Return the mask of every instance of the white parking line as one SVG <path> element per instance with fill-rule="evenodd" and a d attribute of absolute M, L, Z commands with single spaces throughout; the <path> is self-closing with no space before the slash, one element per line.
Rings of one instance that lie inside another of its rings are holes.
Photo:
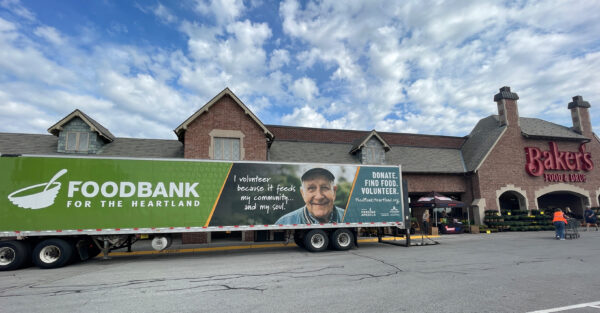
<path fill-rule="evenodd" d="M 527 313 L 543 313 L 558 312 L 588 307 L 600 309 L 600 301 L 596 302 L 592 302 L 573 305 L 569 306 L 553 308 L 544 310 L 532 311 Z"/>

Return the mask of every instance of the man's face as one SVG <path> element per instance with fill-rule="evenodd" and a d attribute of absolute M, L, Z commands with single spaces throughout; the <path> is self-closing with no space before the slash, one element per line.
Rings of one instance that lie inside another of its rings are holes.
<path fill-rule="evenodd" d="M 307 208 L 311 215 L 312 215 L 318 219 L 327 219 L 333 210 L 337 187 L 332 185 L 332 182 L 323 177 L 316 177 L 314 178 L 303 181 L 303 187 L 301 190 L 302 195 Z"/>

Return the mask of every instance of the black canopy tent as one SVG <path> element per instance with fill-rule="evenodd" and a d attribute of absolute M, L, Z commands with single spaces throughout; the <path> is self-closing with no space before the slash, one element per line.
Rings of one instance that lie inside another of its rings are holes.
<path fill-rule="evenodd" d="M 465 203 L 451 198 L 436 192 L 431 192 L 427 194 L 418 198 L 417 200 L 410 203 L 410 208 L 433 208 L 434 217 L 437 227 L 437 211 L 435 211 L 435 208 L 460 208 L 465 207 Z M 467 217 L 470 228 L 470 219 L 469 212 L 467 209 Z"/>
<path fill-rule="evenodd" d="M 432 192 L 428 194 L 418 198 L 417 200 L 410 203 L 410 208 L 452 208 L 456 207 L 461 208 L 465 206 L 465 203 L 451 198 L 443 195 L 436 192 Z"/>

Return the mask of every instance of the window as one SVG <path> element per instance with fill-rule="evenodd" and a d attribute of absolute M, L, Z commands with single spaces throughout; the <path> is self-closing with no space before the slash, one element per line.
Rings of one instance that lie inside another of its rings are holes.
<path fill-rule="evenodd" d="M 245 156 L 244 143 L 244 139 L 245 135 L 239 130 L 234 130 L 212 129 L 209 134 L 211 138 L 209 149 L 209 157 L 213 159 L 224 160 L 243 160 Z"/>
<path fill-rule="evenodd" d="M 214 137 L 214 159 L 225 160 L 240 160 L 240 138 L 230 138 Z"/>
<path fill-rule="evenodd" d="M 89 133 L 85 132 L 67 132 L 66 137 L 66 149 L 64 150 L 71 151 L 88 151 L 89 145 Z"/>
<path fill-rule="evenodd" d="M 361 153 L 362 159 L 362 164 L 385 164 L 385 153 L 382 145 L 377 139 L 371 138 L 362 149 Z"/>

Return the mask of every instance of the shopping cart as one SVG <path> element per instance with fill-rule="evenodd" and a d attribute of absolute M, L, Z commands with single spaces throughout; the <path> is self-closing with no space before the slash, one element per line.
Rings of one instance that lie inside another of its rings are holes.
<path fill-rule="evenodd" d="M 568 239 L 576 239 L 580 237 L 578 230 L 580 223 L 577 219 L 573 218 L 567 218 L 567 222 L 568 222 L 565 226 L 565 238 Z"/>

